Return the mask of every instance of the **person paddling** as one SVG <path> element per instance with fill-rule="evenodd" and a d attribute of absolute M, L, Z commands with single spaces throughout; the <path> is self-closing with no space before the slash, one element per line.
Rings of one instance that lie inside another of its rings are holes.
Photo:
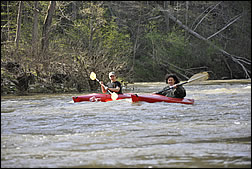
<path fill-rule="evenodd" d="M 180 81 L 179 80 L 175 74 L 168 74 L 165 76 L 165 80 L 168 85 L 169 86 L 164 87 L 161 91 L 157 92 L 154 93 L 157 94 L 169 97 L 178 98 L 184 98 L 186 95 L 186 91 L 182 85 L 178 86 L 177 83 L 178 85 Z"/>
<path fill-rule="evenodd" d="M 118 94 L 123 94 L 122 91 L 122 87 L 120 82 L 116 79 L 117 77 L 115 73 L 116 72 L 110 72 L 109 75 L 110 82 L 108 82 L 106 86 L 102 85 L 101 86 L 102 92 L 105 93 L 109 90 L 112 92 L 114 92 Z M 103 81 L 100 81 L 100 84 L 103 84 Z"/>

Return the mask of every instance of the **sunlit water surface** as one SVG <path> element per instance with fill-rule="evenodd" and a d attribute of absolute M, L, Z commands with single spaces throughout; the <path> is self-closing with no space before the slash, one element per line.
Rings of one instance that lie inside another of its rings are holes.
<path fill-rule="evenodd" d="M 153 168 L 158 167 L 185 167 L 189 168 L 196 167 L 200 168 L 205 167 L 251 167 L 251 83 L 245 84 L 233 84 L 226 83 L 211 85 L 185 85 L 187 92 L 186 98 L 195 98 L 195 105 L 188 105 L 173 103 L 131 103 L 130 99 L 107 102 L 85 102 L 73 103 L 72 96 L 77 96 L 82 94 L 41 95 L 29 96 L 5 96 L 1 98 L 1 167 L 21 167 L 25 168 L 38 167 L 135 167 Z M 134 91 L 128 91 L 135 93 L 150 93 L 162 89 L 164 84 L 144 83 L 140 85 L 134 85 Z"/>

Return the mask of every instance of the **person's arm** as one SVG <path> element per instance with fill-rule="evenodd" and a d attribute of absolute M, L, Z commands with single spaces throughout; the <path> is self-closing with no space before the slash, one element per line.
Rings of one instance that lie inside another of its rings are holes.
<path fill-rule="evenodd" d="M 101 87 L 102 92 L 105 93 L 107 92 L 108 88 L 109 87 L 104 87 L 103 81 L 100 81 Z"/>
<path fill-rule="evenodd" d="M 175 91 L 174 92 L 175 97 L 178 98 L 184 98 L 186 96 L 186 92 L 183 86 L 177 86 Z"/>
<path fill-rule="evenodd" d="M 155 94 L 164 95 L 165 96 L 166 95 L 166 91 L 169 90 L 167 89 L 171 87 L 168 86 L 164 87 L 161 91 L 155 92 L 154 91 Z"/>
<path fill-rule="evenodd" d="M 117 86 L 116 88 L 109 88 L 107 89 L 113 92 L 119 92 L 120 91 L 120 87 Z"/>

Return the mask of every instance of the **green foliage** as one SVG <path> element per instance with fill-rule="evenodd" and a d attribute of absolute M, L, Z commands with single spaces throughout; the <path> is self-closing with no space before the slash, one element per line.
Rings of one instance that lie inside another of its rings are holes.
<path fill-rule="evenodd" d="M 119 56 L 126 53 L 131 46 L 131 45 L 128 33 L 127 35 L 124 30 L 120 30 L 114 19 L 107 20 L 104 16 L 106 11 L 101 7 L 92 3 L 89 3 L 88 7 L 83 9 L 80 14 L 86 19 L 78 19 L 73 22 L 73 27 L 71 27 L 64 29 L 65 35 L 62 40 L 68 42 L 69 46 L 73 46 L 75 50 L 77 49 L 81 51 L 87 50 L 91 52 L 98 49 L 98 50 L 105 51 L 110 56 Z"/>
<path fill-rule="evenodd" d="M 135 74 L 134 78 L 141 82 L 148 81 L 159 81 L 159 80 L 164 78 L 165 71 L 159 68 L 161 67 L 157 65 L 152 63 L 150 59 L 148 59 L 148 57 L 144 56 L 146 57 L 142 57 L 142 59 L 136 60 L 135 67 L 134 72 L 135 70 Z"/>
<path fill-rule="evenodd" d="M 16 10 L 16 5 L 17 1 L 2 1 L 1 4 L 1 42 L 4 41 L 8 41 L 8 35 L 10 39 L 9 40 L 14 40 L 15 36 L 16 28 L 16 19 L 17 15 Z"/>
<path fill-rule="evenodd" d="M 176 31 L 166 34 L 161 33 L 157 32 L 152 32 L 148 33 L 144 36 L 146 49 L 149 50 L 150 55 L 145 55 L 143 58 L 142 54 L 139 59 L 141 63 L 147 64 L 144 66 L 150 68 L 152 68 L 150 72 L 149 73 L 154 78 L 151 80 L 163 79 L 164 74 L 166 73 L 167 69 L 165 70 L 161 67 L 160 66 L 168 63 L 174 65 L 179 66 L 177 67 L 189 68 L 194 64 L 190 61 L 194 58 L 188 44 L 184 38 L 185 37 L 181 34 L 184 33 L 179 31 L 175 32 Z M 158 77 L 155 75 L 160 74 L 156 72 L 161 72 L 162 75 Z M 170 65 L 166 65 L 167 68 Z M 172 68 L 170 68 L 171 72 Z"/>
<path fill-rule="evenodd" d="M 99 39 L 102 44 L 103 49 L 108 50 L 109 50 L 109 55 L 114 56 L 122 56 L 128 53 L 129 53 L 129 49 L 131 48 L 130 36 L 123 30 L 118 31 L 120 30 L 119 29 L 116 23 L 113 18 L 113 20 L 109 21 L 109 23 L 104 26 L 101 31 L 101 34 L 99 34 Z"/>

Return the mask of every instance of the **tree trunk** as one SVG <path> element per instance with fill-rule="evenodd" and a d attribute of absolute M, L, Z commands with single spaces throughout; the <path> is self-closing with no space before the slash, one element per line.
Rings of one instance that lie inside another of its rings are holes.
<path fill-rule="evenodd" d="M 135 38 L 135 40 L 133 48 L 133 64 L 131 68 L 132 73 L 133 71 L 132 78 L 134 82 L 134 73 L 135 75 L 134 71 L 135 65 L 136 56 L 138 41 L 139 36 L 140 22 L 140 16 L 138 22 L 137 30 Z"/>
<path fill-rule="evenodd" d="M 76 18 L 77 14 L 77 8 L 76 7 L 77 1 L 72 1 L 72 20 L 73 22 Z"/>
<path fill-rule="evenodd" d="M 21 20 L 22 12 L 23 2 L 21 1 L 19 1 L 19 6 L 17 20 L 17 25 L 16 34 L 15 41 L 17 50 L 19 46 L 20 32 L 21 34 Z"/>
<path fill-rule="evenodd" d="M 33 26 L 32 35 L 32 52 L 33 56 L 37 57 L 38 43 L 38 10 L 37 12 L 38 5 L 38 1 L 34 1 L 34 9 L 35 7 L 34 14 Z"/>
<path fill-rule="evenodd" d="M 186 1 L 186 7 L 185 20 L 185 25 L 188 25 L 188 13 L 189 5 L 189 1 Z M 187 31 L 185 31 L 185 40 L 187 36 Z"/>
<path fill-rule="evenodd" d="M 168 15 L 164 14 L 164 16 L 166 24 L 166 30 L 168 34 L 170 28 L 168 27 L 170 27 L 169 24 L 169 19 Z M 168 10 L 168 6 L 170 5 L 170 1 L 164 1 L 164 9 L 167 10 Z"/>
<path fill-rule="evenodd" d="M 10 40 L 10 20 L 9 17 L 10 19 L 9 15 L 10 17 L 9 10 L 9 1 L 7 1 L 7 20 L 8 34 L 8 43 Z"/>
<path fill-rule="evenodd" d="M 42 53 L 43 58 L 46 60 L 48 59 L 48 55 L 46 55 L 46 50 L 48 49 L 49 45 L 49 37 L 50 29 L 52 21 L 52 16 L 55 9 L 56 3 L 56 1 L 50 1 L 49 8 L 48 6 L 48 11 L 44 21 L 42 33 L 41 47 Z"/>

